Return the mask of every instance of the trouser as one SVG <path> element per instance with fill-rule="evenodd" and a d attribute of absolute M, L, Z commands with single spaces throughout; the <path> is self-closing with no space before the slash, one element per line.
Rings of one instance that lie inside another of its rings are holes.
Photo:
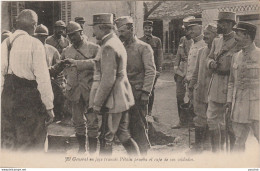
<path fill-rule="evenodd" d="M 96 113 L 88 113 L 84 116 L 86 116 L 87 122 L 87 136 L 93 138 L 97 138 L 98 136 L 99 127 L 98 122 L 98 117 Z"/>
<path fill-rule="evenodd" d="M 195 126 L 200 127 L 206 127 L 207 125 L 207 115 L 206 115 L 208 104 L 197 100 L 198 99 L 194 99 L 193 106 L 194 108 L 194 112 L 196 116 L 193 119 Z"/>
<path fill-rule="evenodd" d="M 154 82 L 153 87 L 151 92 L 151 96 L 149 97 L 148 110 L 148 114 L 151 115 L 152 114 L 152 110 L 154 101 L 154 97 L 156 97 L 154 95 L 155 85 L 157 81 L 158 77 L 159 76 L 156 76 Z"/>
<path fill-rule="evenodd" d="M 55 119 L 57 120 L 61 120 L 64 116 L 64 107 L 65 97 L 63 93 L 62 89 L 57 82 L 58 81 L 52 80 L 51 79 L 52 86 L 54 97 L 54 102 L 53 100 L 54 106 L 54 110 L 53 108 L 55 115 Z"/>
<path fill-rule="evenodd" d="M 176 77 L 175 82 L 176 80 L 176 92 L 177 104 L 179 119 L 181 124 L 187 123 L 187 119 L 184 112 L 182 110 L 180 106 L 184 103 L 184 99 L 186 91 L 186 88 L 184 83 L 183 85 L 183 80 L 184 78 L 178 75 L 174 76 Z"/>
<path fill-rule="evenodd" d="M 14 75 L 7 75 L 5 78 L 4 88 L 3 89 L 1 99 L 1 147 L 4 149 L 27 151 L 30 150 L 44 150 L 44 142 L 47 134 L 45 124 L 45 120 L 47 115 L 45 107 L 41 101 L 40 94 L 36 87 L 37 87 L 36 81 L 31 81 L 18 77 Z"/>
<path fill-rule="evenodd" d="M 110 113 L 108 114 L 107 123 L 107 127 L 108 129 L 106 133 L 105 134 L 105 140 L 106 144 L 112 144 L 112 143 L 116 134 L 121 143 L 123 143 L 130 139 L 131 138 L 129 130 L 129 116 L 128 111 L 125 111 L 121 113 Z"/>
<path fill-rule="evenodd" d="M 252 129 L 254 135 L 258 141 L 259 143 L 259 121 L 256 121 L 256 120 L 251 123 L 242 123 L 232 122 L 232 125 L 234 132 L 236 138 L 234 147 L 234 151 L 244 151 L 245 149 L 245 144 L 249 134 L 250 128 Z"/>
<path fill-rule="evenodd" d="M 131 135 L 138 145 L 141 154 L 145 155 L 150 147 L 150 143 L 148 137 L 148 126 L 147 122 L 145 118 L 147 113 L 147 106 L 142 106 L 137 104 L 139 103 L 137 101 L 136 104 L 134 106 L 130 108 L 129 113 L 130 118 L 130 122 L 129 126 Z"/>
<path fill-rule="evenodd" d="M 230 142 L 230 148 L 232 151 L 235 141 L 235 137 L 234 132 L 231 126 L 231 122 L 225 123 L 227 124 L 225 126 L 224 117 L 226 110 L 226 108 L 224 103 L 218 103 L 210 100 L 208 104 L 207 113 L 207 119 L 210 132 L 211 130 L 212 144 L 213 150 L 214 152 L 219 150 L 221 146 L 222 150 L 225 142 L 225 134 L 227 134 L 229 136 Z M 228 129 L 228 131 L 227 133 L 225 132 L 226 128 L 227 125 Z"/>
<path fill-rule="evenodd" d="M 85 104 L 86 104 L 82 96 L 81 96 L 79 100 L 80 101 L 71 101 L 72 112 L 72 116 L 73 124 L 75 128 L 76 134 L 81 135 L 85 135 L 86 133 L 86 124 L 84 116 L 84 114 L 86 106 Z"/>

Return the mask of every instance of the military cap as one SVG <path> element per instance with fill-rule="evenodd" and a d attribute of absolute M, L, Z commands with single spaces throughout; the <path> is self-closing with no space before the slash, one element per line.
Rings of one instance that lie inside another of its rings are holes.
<path fill-rule="evenodd" d="M 238 22 L 238 24 L 234 26 L 233 30 L 235 31 L 242 30 L 240 31 L 252 32 L 256 32 L 257 28 L 258 27 L 252 24 L 253 23 L 245 22 Z"/>
<path fill-rule="evenodd" d="M 218 19 L 216 21 L 226 20 L 236 22 L 236 14 L 233 12 L 219 12 L 218 17 Z"/>
<path fill-rule="evenodd" d="M 75 17 L 75 22 L 85 22 L 85 21 L 84 17 Z"/>
<path fill-rule="evenodd" d="M 74 33 L 78 31 L 82 31 L 82 30 L 81 26 L 77 23 L 73 21 L 70 21 L 67 26 L 67 29 L 66 30 L 68 35 Z"/>
<path fill-rule="evenodd" d="M 90 26 L 93 26 L 97 24 L 114 24 L 114 15 L 111 13 L 97 13 L 99 14 L 94 14 L 93 17 L 93 24 L 90 24 Z"/>
<path fill-rule="evenodd" d="M 196 18 L 193 16 L 187 16 L 189 17 L 185 17 L 183 20 L 183 23 L 182 28 L 184 28 L 189 24 L 189 20 L 194 19 Z"/>
<path fill-rule="evenodd" d="M 66 27 L 65 23 L 61 20 L 59 20 L 55 22 L 54 26 L 57 27 Z"/>
<path fill-rule="evenodd" d="M 217 25 L 213 23 L 209 23 L 205 28 L 205 30 L 215 33 L 217 33 Z"/>
<path fill-rule="evenodd" d="M 188 20 L 188 25 L 185 27 L 189 27 L 197 25 L 202 25 L 202 19 L 200 18 L 194 18 L 196 19 L 192 19 Z"/>
<path fill-rule="evenodd" d="M 117 28 L 119 28 L 123 26 L 124 25 L 131 23 L 133 23 L 133 20 L 131 16 L 123 16 L 118 18 L 115 20 L 115 21 Z"/>
<path fill-rule="evenodd" d="M 48 36 L 49 34 L 49 33 L 48 29 L 45 25 L 41 24 L 37 26 L 35 30 L 35 34 L 33 35 L 43 35 Z"/>
<path fill-rule="evenodd" d="M 153 24 L 153 21 L 151 21 L 147 20 L 143 22 L 143 27 L 146 26 L 151 26 L 152 28 Z"/>

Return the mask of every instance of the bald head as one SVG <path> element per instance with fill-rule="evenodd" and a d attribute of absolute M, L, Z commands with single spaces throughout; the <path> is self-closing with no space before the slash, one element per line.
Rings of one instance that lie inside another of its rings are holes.
<path fill-rule="evenodd" d="M 17 19 L 17 28 L 23 30 L 27 32 L 31 35 L 34 34 L 35 29 L 38 21 L 38 17 L 36 13 L 32 10 L 28 9 L 26 9 L 22 11 L 21 12 L 18 16 Z"/>

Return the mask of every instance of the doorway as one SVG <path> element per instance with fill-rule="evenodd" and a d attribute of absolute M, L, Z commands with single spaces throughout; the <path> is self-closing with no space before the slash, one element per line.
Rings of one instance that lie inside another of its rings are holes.
<path fill-rule="evenodd" d="M 60 2 L 54 1 L 48 1 L 44 2 L 38 1 L 36 2 L 30 1 L 26 2 L 25 3 L 25 9 L 31 9 L 35 11 L 37 13 L 38 17 L 38 24 L 42 24 L 46 26 L 49 30 L 49 35 L 53 34 L 54 23 L 58 20 L 60 19 Z"/>

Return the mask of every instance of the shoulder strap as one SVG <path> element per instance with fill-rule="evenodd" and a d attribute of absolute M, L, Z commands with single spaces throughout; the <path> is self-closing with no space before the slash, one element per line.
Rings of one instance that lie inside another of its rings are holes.
<path fill-rule="evenodd" d="M 84 57 L 84 58 L 89 59 L 89 58 L 84 55 L 77 47 L 76 49 L 74 45 L 73 47 L 74 49 Z"/>
<path fill-rule="evenodd" d="M 8 58 L 7 72 L 6 72 L 8 75 L 9 66 L 10 56 L 10 52 L 12 48 L 13 44 L 16 39 L 22 35 L 25 35 L 23 34 L 19 34 L 15 36 L 12 42 L 10 41 L 10 37 L 8 38 L 6 42 L 8 50 L 7 58 Z"/>

